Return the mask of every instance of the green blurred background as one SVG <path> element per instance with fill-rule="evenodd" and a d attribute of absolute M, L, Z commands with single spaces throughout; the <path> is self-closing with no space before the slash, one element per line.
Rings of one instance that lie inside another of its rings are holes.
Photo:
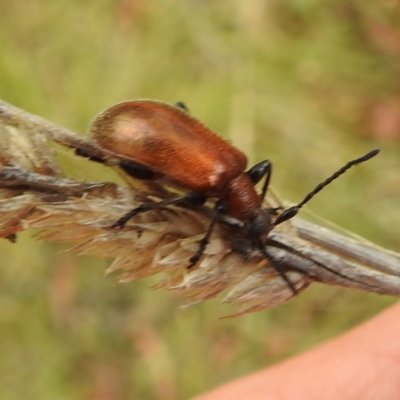
<path fill-rule="evenodd" d="M 289 1 L 237 0 L 88 0 L 28 1 L 0 0 L 0 98 L 83 134 L 94 115 L 114 103 L 132 98 L 152 98 L 170 102 L 185 101 L 192 113 L 247 153 L 252 163 L 268 158 L 274 162 L 273 185 L 283 197 L 295 202 L 346 161 L 379 146 L 383 151 L 379 157 L 348 173 L 313 200 L 301 216 L 315 218 L 314 213 L 386 247 L 400 251 L 399 227 L 400 173 L 400 1 L 394 0 L 375 2 L 293 0 Z M 185 399 L 307 349 L 373 316 L 396 300 L 392 298 L 314 284 L 310 289 L 287 305 L 231 320 L 219 320 L 228 311 L 216 300 L 180 312 L 181 301 L 164 292 L 148 290 L 156 279 L 116 286 L 113 276 L 103 277 L 108 261 L 61 252 L 69 247 L 40 242 L 23 233 L 16 244 L 1 242 L 0 295 L 0 394 L 1 400 L 42 399 Z M 66 175 L 85 180 L 116 180 L 112 172 L 101 166 L 75 159 L 70 151 L 59 151 Z"/>

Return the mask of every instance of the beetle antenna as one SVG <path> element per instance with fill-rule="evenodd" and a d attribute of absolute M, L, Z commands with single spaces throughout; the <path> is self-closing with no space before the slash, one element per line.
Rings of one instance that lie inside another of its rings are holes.
<path fill-rule="evenodd" d="M 307 203 L 313 197 L 334 180 L 344 173 L 353 166 L 357 165 L 370 159 L 378 154 L 380 150 L 376 149 L 371 151 L 365 155 L 349 162 L 341 168 L 330 177 L 321 183 L 300 202 L 297 206 L 298 210 Z"/>
<path fill-rule="evenodd" d="M 281 213 L 277 219 L 274 224 L 275 226 L 295 216 L 299 210 L 317 194 L 334 180 L 344 173 L 353 166 L 357 165 L 363 162 L 367 161 L 377 155 L 380 151 L 379 149 L 375 149 L 361 157 L 350 161 L 337 171 L 324 181 L 317 185 L 315 189 L 306 195 L 306 197 L 299 203 L 295 206 L 291 207 Z"/>

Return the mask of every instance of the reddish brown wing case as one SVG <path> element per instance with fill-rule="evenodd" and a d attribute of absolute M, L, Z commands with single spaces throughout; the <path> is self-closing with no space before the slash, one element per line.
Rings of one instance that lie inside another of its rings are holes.
<path fill-rule="evenodd" d="M 96 117 L 91 126 L 90 132 L 94 141 L 104 152 L 121 159 L 135 161 L 168 178 L 179 185 L 186 188 L 204 193 L 217 193 L 223 190 L 226 184 L 245 170 L 247 162 L 246 156 L 240 151 L 218 136 L 199 121 L 177 107 L 159 102 L 147 100 L 137 100 L 117 104 L 106 110 Z"/>

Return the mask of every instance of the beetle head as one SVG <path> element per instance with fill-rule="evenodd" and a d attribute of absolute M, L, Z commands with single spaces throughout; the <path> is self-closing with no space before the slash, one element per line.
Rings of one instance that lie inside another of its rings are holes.
<path fill-rule="evenodd" d="M 258 239 L 263 235 L 269 233 L 273 227 L 270 212 L 266 210 L 259 208 L 246 223 L 247 232 L 249 237 L 252 241 Z"/>

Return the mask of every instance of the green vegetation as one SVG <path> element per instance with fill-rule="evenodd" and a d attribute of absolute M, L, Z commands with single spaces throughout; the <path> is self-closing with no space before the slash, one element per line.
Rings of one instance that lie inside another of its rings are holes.
<path fill-rule="evenodd" d="M 274 162 L 273 185 L 284 198 L 296 201 L 344 162 L 378 146 L 383 150 L 380 156 L 349 173 L 318 196 L 306 209 L 382 245 L 399 251 L 400 139 L 400 4 L 398 0 L 375 2 L 350 1 L 342 2 L 237 0 L 203 1 L 152 0 L 22 1 L 2 0 L 0 18 L 0 98 L 82 133 L 96 113 L 116 102 L 136 98 L 152 98 L 169 102 L 184 101 L 195 115 L 246 152 L 252 162 L 268 158 Z M 112 276 L 103 277 L 107 261 L 62 252 L 68 247 L 40 242 L 23 233 L 16 244 L 1 242 L 0 297 L 0 391 L 2 400 L 37 399 L 184 399 L 298 353 L 369 318 L 395 300 L 375 295 L 316 285 L 285 306 L 232 320 L 220 320 L 227 310 L 216 300 L 180 312 L 180 301 L 166 292 L 148 290 L 155 280 L 116 286 Z M 118 179 L 104 167 L 75 159 L 71 152 L 60 150 L 66 175 L 86 179 Z"/>

